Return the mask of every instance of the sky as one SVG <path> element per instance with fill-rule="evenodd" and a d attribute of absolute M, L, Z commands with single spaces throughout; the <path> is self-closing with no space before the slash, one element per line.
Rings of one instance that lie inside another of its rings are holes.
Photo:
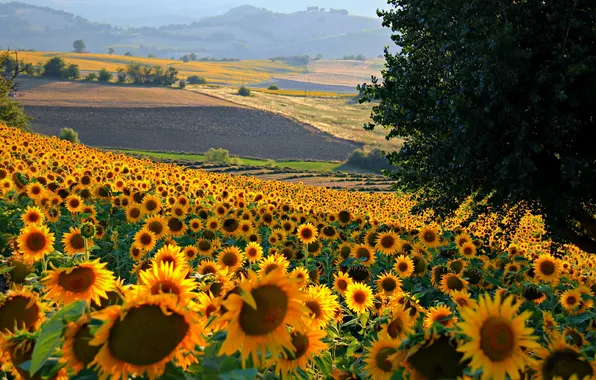
<path fill-rule="evenodd" d="M 234 7 L 246 4 L 269 9 L 273 11 L 286 13 L 304 10 L 310 6 L 319 6 L 327 9 L 332 8 L 347 9 L 351 14 L 376 17 L 376 8 L 388 8 L 387 0 L 303 0 L 297 1 L 285 0 L 148 0 L 19 0 L 22 2 L 66 11 L 93 21 L 108 23 L 124 26 L 141 26 L 144 22 L 151 26 L 155 26 L 173 23 L 187 23 L 198 20 L 204 17 L 222 14 Z M 1 0 L 0 2 L 9 2 L 9 0 Z"/>

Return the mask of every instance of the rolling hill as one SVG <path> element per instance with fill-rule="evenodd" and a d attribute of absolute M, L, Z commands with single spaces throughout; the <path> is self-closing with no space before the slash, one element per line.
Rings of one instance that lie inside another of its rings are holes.
<path fill-rule="evenodd" d="M 245 59 L 265 59 L 274 56 L 302 55 L 306 54 L 314 56 L 321 54 L 329 58 L 337 58 L 345 55 L 360 54 L 371 57 L 381 54 L 385 45 L 390 44 L 390 31 L 382 27 L 380 18 L 349 15 L 345 12 L 313 10 L 290 13 L 277 13 L 261 8 L 246 5 L 234 8 L 222 15 L 203 18 L 196 22 L 158 27 L 121 28 L 106 24 L 95 23 L 67 12 L 21 3 L 0 3 L 0 46 L 51 51 L 71 51 L 74 39 L 84 39 L 90 52 L 102 53 L 112 46 L 120 54 L 129 51 L 136 55 L 153 54 L 162 57 L 178 57 L 187 53 L 196 53 L 199 57 L 208 56 L 219 58 L 226 57 Z"/>

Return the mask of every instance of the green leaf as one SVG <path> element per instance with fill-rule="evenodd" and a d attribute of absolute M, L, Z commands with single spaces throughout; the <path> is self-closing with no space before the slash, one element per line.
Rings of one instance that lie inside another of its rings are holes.
<path fill-rule="evenodd" d="M 10 272 L 14 267 L 14 266 L 10 267 L 7 267 L 0 269 L 0 275 Z"/>
<path fill-rule="evenodd" d="M 158 378 L 160 380 L 178 380 L 182 379 L 189 380 L 199 379 L 199 377 L 195 376 L 176 366 L 171 362 L 167 364 L 163 375 Z"/>
<path fill-rule="evenodd" d="M 65 321 L 73 321 L 79 318 L 85 311 L 87 307 L 86 301 L 83 300 L 74 302 L 55 313 L 41 328 L 39 337 L 35 345 L 32 355 L 31 362 L 31 366 L 29 370 L 30 375 L 33 376 L 43 367 L 60 343 L 63 329 Z"/>
<path fill-rule="evenodd" d="M 256 378 L 258 374 L 257 369 L 251 368 L 247 369 L 240 369 L 220 374 L 219 373 L 218 380 L 239 380 L 244 379 L 251 380 Z"/>

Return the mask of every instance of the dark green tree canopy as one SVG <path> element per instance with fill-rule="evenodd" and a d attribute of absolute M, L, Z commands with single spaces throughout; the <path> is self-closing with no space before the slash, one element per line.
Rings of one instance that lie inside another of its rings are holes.
<path fill-rule="evenodd" d="M 0 122 L 5 124 L 11 127 L 23 129 L 28 129 L 29 125 L 30 119 L 25 113 L 23 107 L 12 97 L 18 90 L 18 86 L 15 80 L 19 74 L 26 72 L 27 68 L 22 65 L 18 58 L 18 53 L 9 51 L 0 51 Z"/>
<path fill-rule="evenodd" d="M 86 47 L 86 45 L 83 40 L 77 40 L 73 42 L 73 47 L 77 53 L 82 53 L 85 51 Z"/>
<path fill-rule="evenodd" d="M 470 195 L 482 200 L 489 196 L 492 204 L 502 205 L 526 201 L 545 215 L 552 232 L 588 251 L 596 252 L 596 224 L 594 208 L 596 201 L 596 151 L 594 144 L 596 127 L 596 2 L 586 0 L 556 0 L 548 1 L 526 0 L 482 0 L 465 2 L 432 0 L 389 0 L 394 9 L 378 13 L 394 32 L 393 40 L 402 50 L 396 54 L 385 53 L 387 67 L 383 72 L 383 82 L 373 78 L 373 84 L 366 87 L 364 100 L 381 100 L 374 108 L 369 130 L 380 124 L 389 129 L 388 138 L 404 138 L 403 149 L 389 155 L 390 162 L 400 168 L 392 174 L 401 190 L 420 192 L 421 206 L 432 206 L 442 214 L 450 212 Z"/>

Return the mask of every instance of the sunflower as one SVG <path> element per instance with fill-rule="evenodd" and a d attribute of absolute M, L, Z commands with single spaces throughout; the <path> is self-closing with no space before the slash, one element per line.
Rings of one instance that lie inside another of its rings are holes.
<path fill-rule="evenodd" d="M 182 252 L 180 247 L 172 245 L 166 244 L 159 249 L 156 253 L 152 260 L 153 265 L 159 265 L 159 263 L 164 262 L 173 263 L 174 269 L 179 268 L 188 268 L 188 263 L 185 254 Z"/>
<path fill-rule="evenodd" d="M 549 282 L 554 285 L 558 283 L 560 271 L 560 264 L 558 260 L 552 256 L 548 254 L 542 254 L 534 263 L 533 267 L 535 276 L 538 280 L 543 281 Z"/>
<path fill-rule="evenodd" d="M 107 298 L 107 292 L 113 290 L 116 285 L 115 277 L 111 271 L 104 269 L 108 263 L 101 263 L 99 259 L 89 262 L 83 262 L 71 267 L 53 268 L 41 282 L 44 286 L 47 292 L 47 297 L 59 304 L 69 304 L 77 300 L 85 300 L 88 304 L 92 301 L 98 304 L 102 304 L 100 298 Z"/>
<path fill-rule="evenodd" d="M 77 213 L 81 211 L 83 206 L 83 202 L 81 198 L 77 195 L 72 195 L 68 196 L 65 200 L 65 205 L 67 209 L 70 213 Z"/>
<path fill-rule="evenodd" d="M 471 341 L 461 345 L 457 350 L 464 354 L 464 359 L 470 358 L 472 371 L 482 370 L 482 379 L 504 379 L 508 375 L 515 379 L 520 371 L 533 361 L 524 350 L 539 349 L 540 345 L 536 341 L 537 337 L 532 335 L 534 329 L 524 326 L 532 313 L 528 311 L 516 316 L 521 303 L 513 304 L 513 296 L 503 300 L 498 292 L 493 300 L 488 293 L 479 299 L 479 308 L 474 309 L 466 308 L 459 311 L 463 320 L 457 325 L 465 337 Z"/>
<path fill-rule="evenodd" d="M 136 223 L 142 219 L 144 215 L 142 208 L 137 204 L 133 203 L 126 208 L 125 212 L 126 218 L 129 223 Z"/>
<path fill-rule="evenodd" d="M 244 260 L 244 255 L 238 247 L 234 246 L 230 246 L 225 248 L 219 253 L 218 258 L 218 262 L 221 267 L 226 269 L 230 272 L 234 272 L 241 268 L 243 264 Z"/>
<path fill-rule="evenodd" d="M 398 370 L 393 357 L 397 352 L 398 343 L 387 337 L 382 337 L 377 340 L 373 340 L 371 347 L 366 348 L 364 356 L 365 357 L 364 361 L 366 364 L 364 368 L 372 380 L 387 380 L 391 379 L 394 371 Z"/>
<path fill-rule="evenodd" d="M 468 282 L 460 276 L 456 274 L 452 273 L 446 273 L 442 278 L 440 285 L 440 290 L 447 295 L 451 294 L 451 292 L 465 290 L 468 284 Z"/>
<path fill-rule="evenodd" d="M 440 305 L 441 306 L 430 307 L 427 312 L 426 316 L 424 319 L 423 325 L 425 329 L 430 330 L 436 322 L 442 325 L 447 328 L 453 328 L 458 319 L 453 314 L 452 310 L 448 306 Z"/>
<path fill-rule="evenodd" d="M 176 217 L 169 217 L 167 220 L 167 224 L 169 231 L 170 234 L 175 237 L 179 237 L 184 235 L 187 228 L 187 226 L 184 221 L 183 219 L 180 219 Z"/>
<path fill-rule="evenodd" d="M 153 232 L 152 232 L 146 228 L 143 228 L 137 232 L 134 236 L 134 246 L 145 252 L 149 252 L 155 248 L 157 241 Z"/>
<path fill-rule="evenodd" d="M 145 195 L 145 196 L 142 201 L 142 206 L 145 213 L 150 215 L 153 214 L 158 213 L 162 206 L 161 201 L 156 197 L 152 195 Z"/>
<path fill-rule="evenodd" d="M 277 269 L 281 269 L 282 273 L 286 273 L 288 268 L 290 264 L 288 260 L 284 256 L 280 254 L 273 254 L 262 260 L 258 263 L 259 269 L 258 273 L 262 276 L 267 274 Z"/>
<path fill-rule="evenodd" d="M 469 361 L 464 359 L 464 355 L 458 351 L 455 341 L 448 336 L 443 334 L 430 334 L 423 341 L 404 353 L 405 358 L 398 360 L 398 364 L 403 362 L 412 379 L 456 379 L 463 378 L 464 370 L 468 367 Z"/>
<path fill-rule="evenodd" d="M 26 261 L 23 256 L 16 252 L 13 252 L 11 256 L 7 260 L 8 266 L 13 268 L 9 271 L 10 277 L 10 282 L 14 284 L 23 284 L 26 280 L 29 274 L 33 273 L 35 270 L 32 264 Z"/>
<path fill-rule="evenodd" d="M 29 371 L 25 369 L 27 363 L 31 361 L 36 341 L 36 337 L 28 333 L 18 333 L 20 334 L 7 336 L 3 342 L 0 352 L 0 369 L 4 372 L 8 372 L 13 376 L 8 376 L 9 378 L 20 379 L 41 379 L 42 377 L 38 374 L 34 377 L 30 376 Z M 56 374 L 51 378 L 54 380 L 68 380 L 67 370 L 63 368 L 58 370 Z"/>
<path fill-rule="evenodd" d="M 71 227 L 69 233 L 65 233 L 63 237 L 62 242 L 64 246 L 64 251 L 68 254 L 72 256 L 76 255 L 78 253 L 85 253 L 86 246 L 85 239 L 82 235 L 80 229 Z M 94 244 L 91 240 L 91 246 Z"/>
<path fill-rule="evenodd" d="M 373 305 L 373 296 L 372 289 L 368 285 L 360 283 L 353 283 L 348 286 L 345 294 L 346 302 L 347 307 L 351 310 L 356 313 L 364 313 L 368 309 L 370 309 Z"/>
<path fill-rule="evenodd" d="M 39 296 L 35 293 L 24 287 L 19 289 L 9 290 L 6 294 L 0 295 L 0 334 L 14 333 L 16 329 L 21 330 L 34 331 L 38 329 L 45 319 L 44 306 L 39 301 Z"/>
<path fill-rule="evenodd" d="M 139 284 L 147 287 L 149 293 L 153 295 L 158 294 L 176 294 L 180 303 L 184 304 L 187 301 L 195 297 L 194 289 L 198 286 L 193 278 L 186 278 L 189 269 L 182 267 L 178 267 L 174 269 L 173 263 L 167 262 L 161 262 L 155 265 L 150 268 L 139 273 Z"/>
<path fill-rule="evenodd" d="M 311 321 L 317 326 L 321 328 L 326 328 L 333 319 L 335 310 L 335 308 L 339 305 L 337 301 L 337 296 L 331 293 L 331 291 L 328 287 L 321 285 L 316 286 L 311 286 L 306 290 L 303 301 L 310 311 L 310 315 L 312 319 L 308 319 L 308 323 L 310 326 Z"/>
<path fill-rule="evenodd" d="M 304 267 L 303 266 L 299 266 L 293 269 L 290 275 L 292 278 L 296 278 L 298 281 L 299 286 L 301 289 L 307 285 L 310 281 L 309 271 Z"/>
<path fill-rule="evenodd" d="M 241 295 L 231 293 L 222 305 L 228 310 L 222 317 L 229 322 L 227 336 L 219 352 L 220 355 L 232 355 L 239 350 L 244 363 L 250 355 L 255 366 L 261 366 L 266 358 L 264 352 L 268 351 L 274 358 L 284 354 L 284 349 L 292 352 L 293 347 L 291 335 L 288 331 L 287 326 L 298 327 L 303 325 L 302 319 L 308 316 L 310 310 L 302 303 L 303 295 L 298 288 L 297 281 L 288 277 L 279 268 L 259 277 L 254 272 L 250 271 L 247 278 L 240 282 Z"/>
<path fill-rule="evenodd" d="M 100 379 L 126 380 L 132 375 L 142 376 L 146 373 L 149 378 L 153 380 L 162 375 L 168 362 L 184 368 L 197 360 L 193 356 L 196 345 L 205 345 L 196 313 L 186 309 L 178 303 L 176 297 L 167 294 L 149 295 L 137 291 L 128 293 L 123 306 L 111 306 L 101 311 L 94 319 L 104 322 L 94 333 L 89 345 L 101 347 L 91 365 L 98 368 Z"/>
<path fill-rule="evenodd" d="M 199 265 L 197 268 L 197 272 L 201 275 L 203 276 L 211 274 L 215 274 L 222 270 L 221 266 L 216 262 L 211 260 L 203 260 Z"/>
<path fill-rule="evenodd" d="M 543 321 L 542 326 L 543 330 L 545 333 L 549 333 L 552 331 L 559 330 L 559 326 L 558 324 L 555 320 L 551 312 L 547 311 L 542 311 L 542 319 Z"/>
<path fill-rule="evenodd" d="M 593 379 L 596 375 L 596 368 L 577 348 L 567 343 L 564 336 L 557 332 L 553 332 L 548 338 L 548 348 L 540 348 L 537 352 L 539 360 L 533 368 L 536 373 L 533 379 L 537 380 L 558 379 Z"/>
<path fill-rule="evenodd" d="M 408 334 L 413 333 L 412 322 L 409 311 L 405 307 L 404 305 L 399 304 L 395 305 L 391 305 L 389 316 L 389 322 L 382 327 L 382 332 L 391 339 L 396 341 L 400 341 L 406 338 Z"/>
<path fill-rule="evenodd" d="M 455 237 L 455 243 L 458 248 L 460 248 L 464 246 L 464 244 L 468 243 L 472 243 L 472 239 L 470 235 L 464 232 Z"/>
<path fill-rule="evenodd" d="M 64 344 L 62 348 L 63 357 L 62 362 L 65 362 L 67 368 L 72 369 L 75 374 L 86 368 L 94 359 L 99 351 L 100 347 L 88 345 L 93 337 L 90 325 L 91 315 L 85 315 L 76 322 L 68 322 L 64 335 Z"/>
<path fill-rule="evenodd" d="M 574 345 L 579 348 L 581 348 L 584 346 L 588 345 L 588 341 L 585 338 L 584 334 L 583 334 L 579 332 L 574 328 L 568 327 L 566 327 L 563 332 L 563 337 L 567 340 L 565 341 L 570 341 L 572 345 Z"/>
<path fill-rule="evenodd" d="M 414 264 L 411 258 L 407 256 L 401 255 L 397 257 L 397 259 L 394 268 L 398 275 L 403 278 L 407 278 L 411 276 L 414 271 Z"/>
<path fill-rule="evenodd" d="M 294 329 L 290 334 L 291 338 L 292 349 L 285 349 L 282 355 L 276 359 L 270 362 L 270 366 L 275 365 L 275 369 L 281 378 L 292 378 L 298 368 L 305 370 L 311 360 L 319 355 L 327 349 L 327 345 L 321 341 L 327 335 L 325 330 L 314 329 L 303 326 L 303 327 Z"/>
<path fill-rule="evenodd" d="M 387 296 L 391 295 L 397 291 L 401 291 L 402 283 L 400 279 L 390 272 L 386 272 L 385 274 L 379 276 L 376 282 L 377 287 L 377 291 L 382 292 Z"/>
<path fill-rule="evenodd" d="M 55 241 L 54 234 L 50 232 L 47 226 L 31 224 L 23 228 L 18 238 L 18 242 L 19 252 L 23 254 L 23 258 L 28 262 L 35 262 L 41 260 L 45 255 L 54 251 L 53 245 Z"/>
<path fill-rule="evenodd" d="M 211 257 L 214 250 L 216 249 L 216 245 L 211 241 L 207 239 L 203 238 L 200 238 L 197 243 L 197 247 L 201 256 L 207 257 Z"/>
<path fill-rule="evenodd" d="M 251 242 L 246 245 L 244 252 L 245 257 L 246 256 L 250 263 L 254 263 L 260 260 L 263 254 L 263 249 L 258 242 Z"/>
<path fill-rule="evenodd" d="M 317 240 L 317 234 L 318 234 L 316 229 L 311 223 L 307 223 L 299 226 L 297 232 L 298 237 L 303 244 L 310 244 Z"/>
<path fill-rule="evenodd" d="M 439 236 L 436 230 L 429 226 L 424 226 L 417 235 L 419 239 L 422 244 L 429 248 L 437 247 L 439 244 Z"/>
<path fill-rule="evenodd" d="M 461 255 L 465 258 L 470 259 L 476 256 L 476 246 L 471 242 L 467 242 L 457 248 L 460 254 Z"/>
<path fill-rule="evenodd" d="M 210 217 L 205 223 L 205 228 L 210 231 L 214 232 L 218 232 L 221 226 L 221 223 L 219 218 L 217 217 Z"/>
<path fill-rule="evenodd" d="M 560 302 L 562 307 L 570 314 L 574 314 L 579 307 L 582 297 L 581 293 L 576 289 L 569 289 L 562 293 L 560 297 Z"/>
<path fill-rule="evenodd" d="M 377 241 L 375 246 L 376 250 L 382 253 L 388 255 L 396 254 L 399 248 L 399 243 L 400 239 L 397 234 L 391 231 L 379 233 L 377 237 Z"/>
<path fill-rule="evenodd" d="M 234 218 L 225 218 L 222 224 L 221 231 L 225 236 L 236 236 L 240 232 L 239 227 L 240 227 L 240 223 L 238 219 Z"/>
<path fill-rule="evenodd" d="M 153 216 L 145 220 L 144 228 L 150 231 L 155 235 L 155 239 L 158 240 L 169 234 L 169 230 L 167 226 L 167 222 L 164 217 L 160 216 Z"/>
<path fill-rule="evenodd" d="M 334 284 L 333 289 L 343 296 L 345 296 L 345 292 L 347 291 L 349 284 L 350 286 L 353 282 L 352 278 L 346 273 L 340 271 L 336 275 L 335 273 L 333 274 L 334 280 Z"/>
<path fill-rule="evenodd" d="M 193 218 L 189 223 L 189 227 L 192 232 L 199 232 L 202 228 L 202 220 L 199 218 Z"/>
<path fill-rule="evenodd" d="M 195 259 L 198 255 L 198 249 L 194 246 L 191 245 L 184 247 L 183 251 L 186 257 L 186 260 L 189 262 Z"/>
<path fill-rule="evenodd" d="M 467 308 L 469 307 L 474 309 L 477 305 L 477 301 L 471 299 L 470 293 L 465 289 L 461 290 L 457 290 L 450 292 L 450 296 L 453 301 L 457 304 L 458 309 Z"/>
<path fill-rule="evenodd" d="M 360 264 L 369 267 L 375 263 L 375 252 L 370 249 L 367 245 L 363 244 L 356 244 L 352 249 L 352 255 L 356 260 Z"/>
<path fill-rule="evenodd" d="M 24 212 L 21 216 L 21 220 L 26 224 L 24 225 L 35 224 L 42 224 L 45 216 L 39 208 L 35 206 L 30 206 L 26 208 Z"/>

